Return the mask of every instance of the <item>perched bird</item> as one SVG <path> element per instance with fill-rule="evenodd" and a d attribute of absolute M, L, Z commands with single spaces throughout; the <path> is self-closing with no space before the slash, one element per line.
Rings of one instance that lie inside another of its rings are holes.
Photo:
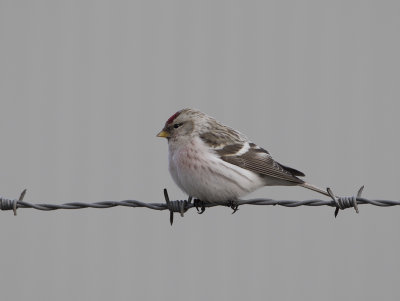
<path fill-rule="evenodd" d="M 280 185 L 291 186 L 298 185 L 318 192 L 325 195 L 330 196 L 327 192 L 306 182 L 298 177 L 305 176 L 302 172 L 279 163 L 273 159 L 267 150 L 256 145 L 241 133 L 219 122 L 213 118 L 199 111 L 192 109 L 183 109 L 172 115 L 166 122 L 164 127 L 156 136 L 167 138 L 169 150 L 169 171 L 176 184 L 187 194 L 204 202 L 221 203 L 234 202 L 243 196 L 263 186 Z"/>

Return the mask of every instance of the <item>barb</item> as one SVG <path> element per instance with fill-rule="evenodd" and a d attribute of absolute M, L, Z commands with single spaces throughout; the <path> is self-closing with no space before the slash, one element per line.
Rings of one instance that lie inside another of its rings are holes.
<path fill-rule="evenodd" d="M 187 200 L 170 200 L 166 188 L 164 192 L 165 203 L 150 203 L 134 200 L 112 201 L 106 201 L 91 203 L 77 202 L 73 202 L 61 204 L 34 204 L 23 201 L 26 192 L 26 188 L 22 192 L 18 200 L 0 197 L 0 210 L 13 210 L 15 216 L 18 208 L 31 208 L 44 211 L 50 211 L 62 209 L 72 209 L 95 208 L 102 209 L 120 206 L 136 208 L 141 207 L 156 210 L 170 210 L 170 223 L 172 226 L 175 212 L 179 213 L 183 217 L 185 212 L 190 209 L 197 206 L 196 199 L 193 203 L 191 197 Z M 357 196 L 347 197 L 339 197 L 334 195 L 329 187 L 327 190 L 332 199 L 327 200 L 314 199 L 301 201 L 291 200 L 277 200 L 265 198 L 260 198 L 245 200 L 239 200 L 235 202 L 213 203 L 201 202 L 202 208 L 208 208 L 218 206 L 226 206 L 232 208 L 235 212 L 239 206 L 246 205 L 268 205 L 289 207 L 310 206 L 326 206 L 335 207 L 335 218 L 339 211 L 344 209 L 353 207 L 358 214 L 358 205 L 365 204 L 373 205 L 382 207 L 386 207 L 400 205 L 400 201 L 386 200 L 371 200 L 360 197 L 364 187 L 363 185 L 358 191 Z"/>

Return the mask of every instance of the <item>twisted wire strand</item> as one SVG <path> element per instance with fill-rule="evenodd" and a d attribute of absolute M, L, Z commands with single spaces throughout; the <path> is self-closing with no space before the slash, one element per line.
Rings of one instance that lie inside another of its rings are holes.
<path fill-rule="evenodd" d="M 241 200 L 237 203 L 240 205 L 275 205 L 287 207 L 312 206 L 325 206 L 336 207 L 336 203 L 331 200 L 323 200 L 315 199 L 299 201 L 293 200 L 278 200 L 258 198 L 257 199 Z M 400 205 L 400 201 L 386 200 L 371 200 L 364 198 L 355 198 L 358 205 L 363 204 L 368 204 L 383 207 L 388 207 L 393 206 Z M 346 197 L 342 197 L 339 199 L 348 198 Z M 345 208 L 350 208 L 354 206 L 352 206 Z"/>
<path fill-rule="evenodd" d="M 19 199 L 11 199 L 0 197 L 0 210 L 13 210 L 15 215 L 18 208 L 31 208 L 44 211 L 50 211 L 62 209 L 72 209 L 95 208 L 99 209 L 110 208 L 119 206 L 136 208 L 141 207 L 156 210 L 170 210 L 170 222 L 172 226 L 175 211 L 183 216 L 186 211 L 194 207 L 198 210 L 198 204 L 190 198 L 187 200 L 170 200 L 166 188 L 164 190 L 165 203 L 150 203 L 134 200 L 112 201 L 104 201 L 92 203 L 76 202 L 72 202 L 61 204 L 35 204 L 23 201 L 26 191 L 22 192 Z M 229 206 L 236 212 L 238 206 L 247 205 L 267 205 L 288 207 L 311 206 L 326 206 L 335 207 L 335 218 L 339 210 L 343 210 L 347 208 L 354 208 L 358 214 L 358 205 L 365 204 L 373 205 L 381 207 L 387 207 L 400 205 L 400 201 L 388 200 L 371 200 L 361 197 L 362 187 L 357 194 L 357 197 L 338 197 L 331 194 L 331 200 L 312 199 L 299 201 L 295 200 L 277 200 L 265 198 L 259 198 L 244 200 L 238 200 L 234 205 L 226 203 L 201 203 L 202 209 L 201 213 L 207 208 L 218 206 Z"/>
<path fill-rule="evenodd" d="M 61 204 L 34 204 L 17 200 L 17 208 L 31 208 L 44 211 L 51 211 L 61 209 L 72 209 L 95 208 L 102 209 L 120 206 L 129 207 L 142 207 L 157 210 L 171 210 L 165 203 L 146 203 L 134 200 L 125 200 L 123 201 L 105 201 L 92 203 L 76 202 Z M 321 200 L 315 199 L 299 201 L 293 200 L 254 199 L 247 200 L 242 200 L 238 201 L 238 205 L 268 205 L 288 207 L 311 206 L 325 206 L 336 207 L 336 204 L 331 200 Z M 386 207 L 400 205 L 400 201 L 382 200 L 371 200 L 363 198 L 356 198 L 358 204 L 368 204 L 382 207 Z M 179 206 L 177 202 L 186 202 L 184 201 L 171 201 L 174 207 L 172 207 L 174 212 L 180 212 Z M 206 203 L 204 207 L 226 206 L 226 205 L 215 203 Z M 185 209 L 189 209 L 195 207 L 193 204 L 187 204 Z M 13 210 L 9 208 L 0 210 Z"/>
<path fill-rule="evenodd" d="M 171 210 L 165 203 L 149 203 L 133 200 L 125 200 L 123 201 L 106 201 L 91 203 L 75 202 L 60 204 L 34 204 L 22 201 L 17 201 L 17 208 L 31 208 L 44 211 L 50 211 L 62 209 L 72 209 L 95 208 L 102 209 L 120 206 L 129 207 L 142 207 L 157 210 Z M 336 204 L 331 200 L 323 200 L 315 199 L 299 201 L 293 200 L 278 200 L 257 198 L 257 199 L 242 200 L 238 201 L 238 205 L 268 205 L 288 207 L 311 206 L 325 206 L 336 207 Z M 387 207 L 400 205 L 400 201 L 384 200 L 371 200 L 363 198 L 356 198 L 358 204 L 368 204 L 383 207 Z M 1 198 L 1 202 L 11 202 L 11 207 L 6 205 L 0 208 L 2 210 L 12 210 L 12 200 Z M 180 212 L 179 206 L 176 202 L 186 202 L 184 201 L 171 201 L 174 207 L 172 207 L 174 212 Z M 226 205 L 215 203 L 206 203 L 204 207 L 226 206 Z M 186 209 L 190 209 L 196 206 L 190 203 L 186 205 Z"/>

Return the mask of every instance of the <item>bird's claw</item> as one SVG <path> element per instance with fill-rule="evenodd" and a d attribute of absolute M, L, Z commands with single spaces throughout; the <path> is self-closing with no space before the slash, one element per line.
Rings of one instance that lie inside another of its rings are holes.
<path fill-rule="evenodd" d="M 233 201 L 228 201 L 227 206 L 229 207 L 233 210 L 232 214 L 236 213 L 239 209 L 239 204 L 237 202 Z"/>
<path fill-rule="evenodd" d="M 194 199 L 193 202 L 194 205 L 198 213 L 199 214 L 203 214 L 205 211 L 205 202 L 202 201 L 198 199 Z"/>

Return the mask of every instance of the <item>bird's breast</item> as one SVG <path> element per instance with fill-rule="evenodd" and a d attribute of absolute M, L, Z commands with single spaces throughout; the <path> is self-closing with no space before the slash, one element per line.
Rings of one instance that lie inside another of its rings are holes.
<path fill-rule="evenodd" d="M 253 173 L 223 161 L 211 150 L 199 142 L 197 145 L 195 141 L 178 148 L 170 149 L 169 156 L 169 169 L 172 177 L 178 186 L 189 195 L 208 201 L 222 201 L 235 199 L 263 185 L 259 177 Z"/>

